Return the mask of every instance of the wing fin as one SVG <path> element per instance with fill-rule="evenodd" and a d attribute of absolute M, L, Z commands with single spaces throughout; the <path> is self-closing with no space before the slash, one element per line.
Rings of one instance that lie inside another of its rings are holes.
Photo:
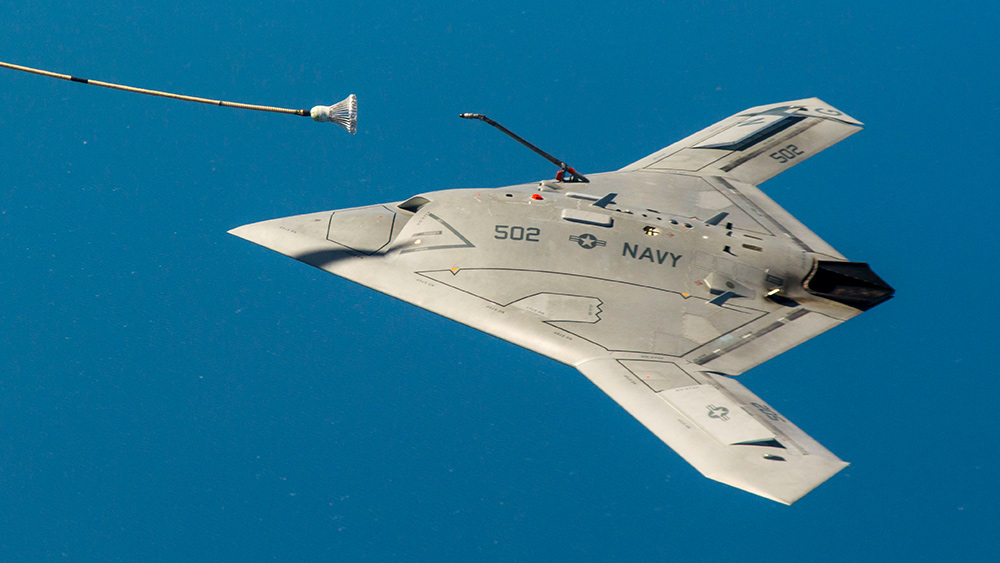
<path fill-rule="evenodd" d="M 723 120 L 626 167 L 621 170 L 668 170 L 692 172 L 720 176 L 756 185 L 816 154 L 860 130 L 862 123 L 816 98 L 805 99 L 751 108 Z"/>
<path fill-rule="evenodd" d="M 630 361 L 603 358 L 581 362 L 576 367 L 593 382 L 706 477 L 785 504 L 791 504 L 848 465 L 806 434 L 734 379 L 707 372 L 699 372 L 675 363 L 638 360 Z"/>

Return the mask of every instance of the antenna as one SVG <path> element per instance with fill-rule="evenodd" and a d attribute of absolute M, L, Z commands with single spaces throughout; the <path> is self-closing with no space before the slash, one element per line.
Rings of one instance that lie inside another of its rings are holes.
<path fill-rule="evenodd" d="M 477 119 L 491 125 L 533 151 L 561 169 L 557 174 L 556 179 L 560 181 L 589 183 L 589 181 L 585 176 L 579 173 L 562 161 L 552 156 L 493 120 L 482 114 L 466 113 L 461 113 L 460 117 L 466 119 Z"/>
<path fill-rule="evenodd" d="M 234 108 L 311 117 L 316 122 L 332 122 L 349 131 L 352 135 L 356 133 L 357 105 L 356 97 L 353 93 L 346 99 L 331 106 L 324 106 L 318 105 L 309 110 L 284 108 L 208 99 L 141 88 L 87 79 L 4 62 L 0 61 L 0 67 L 65 80 L 112 89 L 180 100 Z"/>

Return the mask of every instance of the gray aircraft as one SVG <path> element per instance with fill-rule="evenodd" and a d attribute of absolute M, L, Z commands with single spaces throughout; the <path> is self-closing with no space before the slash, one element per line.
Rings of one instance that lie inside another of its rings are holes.
<path fill-rule="evenodd" d="M 492 123 L 561 167 L 556 180 L 492 189 L 460 189 L 421 193 L 404 201 L 269 220 L 236 228 L 232 234 L 573 366 L 705 476 L 789 505 L 848 465 L 737 381 L 736 376 L 892 297 L 894 291 L 864 263 L 851 262 L 765 195 L 757 185 L 858 131 L 862 124 L 818 99 L 813 98 L 747 109 L 617 171 L 584 176 L 481 115 L 462 114 Z"/>

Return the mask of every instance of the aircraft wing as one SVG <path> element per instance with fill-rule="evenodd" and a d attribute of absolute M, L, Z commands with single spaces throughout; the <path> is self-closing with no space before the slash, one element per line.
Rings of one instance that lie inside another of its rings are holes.
<path fill-rule="evenodd" d="M 732 116 L 625 167 L 621 171 L 652 170 L 683 171 L 722 177 L 756 185 L 816 154 L 860 130 L 862 123 L 816 98 L 811 98 L 751 108 Z"/>
<path fill-rule="evenodd" d="M 605 358 L 585 361 L 575 366 L 596 385 L 706 477 L 784 504 L 791 504 L 848 465 L 806 434 L 765 402 L 733 378 L 698 369 L 692 364 L 655 360 L 620 360 Z"/>
<path fill-rule="evenodd" d="M 733 301 L 721 306 L 708 304 L 710 296 L 693 296 L 617 280 L 613 266 L 585 276 L 566 268 L 514 267 L 503 260 L 500 244 L 490 230 L 480 233 L 434 213 L 421 213 L 402 226 L 404 213 L 389 205 L 271 220 L 234 229 L 233 234 L 316 267 L 354 281 L 573 366 L 707 477 L 785 504 L 793 502 L 847 465 L 734 379 L 719 373 L 738 373 L 836 325 L 858 312 L 833 303 L 827 311 L 813 304 L 794 307 L 745 305 Z M 565 251 L 574 262 L 592 254 L 572 238 L 576 228 L 567 222 Z M 331 236 L 339 215 L 353 233 Z M 380 234 L 362 228 L 367 217 L 383 226 Z M 615 244 L 610 240 L 596 240 L 597 252 Z M 481 251 L 493 242 L 495 251 Z"/>

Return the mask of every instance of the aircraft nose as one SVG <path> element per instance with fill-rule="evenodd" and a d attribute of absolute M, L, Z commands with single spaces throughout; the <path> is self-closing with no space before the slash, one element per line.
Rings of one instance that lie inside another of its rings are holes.
<path fill-rule="evenodd" d="M 233 235 L 294 258 L 302 253 L 325 249 L 332 245 L 327 238 L 332 211 L 280 218 L 240 226 L 229 231 Z"/>
<path fill-rule="evenodd" d="M 383 205 L 373 206 L 287 217 L 245 225 L 231 230 L 231 234 L 304 262 L 320 267 L 331 261 L 364 255 L 373 255 L 385 249 L 406 223 L 405 218 L 401 218 L 391 209 Z"/>

